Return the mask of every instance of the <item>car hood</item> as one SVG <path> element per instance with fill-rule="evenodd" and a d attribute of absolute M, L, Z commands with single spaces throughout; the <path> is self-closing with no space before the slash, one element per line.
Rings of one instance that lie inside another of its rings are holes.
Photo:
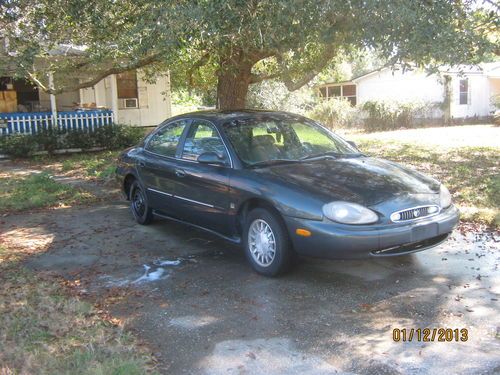
<path fill-rule="evenodd" d="M 341 200 L 353 202 L 369 206 L 373 206 L 390 199 L 411 195 L 434 195 L 439 192 L 439 183 L 431 178 L 392 162 L 381 159 L 366 157 L 345 157 L 347 158 L 326 159 L 297 163 L 288 163 L 257 169 L 256 172 L 275 179 L 290 186 L 291 185 L 326 201 Z"/>

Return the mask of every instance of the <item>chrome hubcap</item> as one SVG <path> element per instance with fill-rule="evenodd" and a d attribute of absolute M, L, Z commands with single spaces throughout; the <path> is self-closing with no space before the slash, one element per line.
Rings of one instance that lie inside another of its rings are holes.
<path fill-rule="evenodd" d="M 257 219 L 251 223 L 248 234 L 248 242 L 251 256 L 255 261 L 258 264 L 263 267 L 269 266 L 274 260 L 276 252 L 276 243 L 274 234 L 270 226 L 263 219 Z"/>

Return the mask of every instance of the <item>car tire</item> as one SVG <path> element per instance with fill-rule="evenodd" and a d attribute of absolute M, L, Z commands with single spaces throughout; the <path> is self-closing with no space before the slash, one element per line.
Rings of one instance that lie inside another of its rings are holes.
<path fill-rule="evenodd" d="M 287 231 L 280 217 L 269 210 L 262 208 L 257 208 L 248 213 L 245 224 L 243 236 L 243 243 L 246 256 L 253 269 L 260 274 L 271 277 L 276 276 L 285 272 L 290 268 L 293 258 L 293 252 Z"/>
<path fill-rule="evenodd" d="M 130 193 L 129 197 L 130 201 L 130 205 L 132 213 L 136 222 L 142 225 L 146 225 L 152 222 L 153 218 L 153 213 L 148 201 L 146 193 L 144 188 L 140 185 L 138 181 L 134 181 L 130 188 Z"/>

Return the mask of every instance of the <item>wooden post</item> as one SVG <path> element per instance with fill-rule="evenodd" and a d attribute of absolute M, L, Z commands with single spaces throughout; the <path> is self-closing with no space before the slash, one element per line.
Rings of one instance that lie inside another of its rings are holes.
<path fill-rule="evenodd" d="M 97 108 L 100 104 L 100 99 L 98 85 L 99 87 L 100 82 L 98 83 L 92 87 L 92 88 L 94 92 L 94 101 Z"/>
<path fill-rule="evenodd" d="M 52 115 L 53 124 L 56 124 L 57 127 L 57 114 L 56 97 L 55 95 L 51 93 L 50 96 L 51 111 Z M 54 80 L 53 73 L 49 71 L 49 77 L 48 75 L 49 81 L 49 88 L 54 91 Z"/>
<path fill-rule="evenodd" d="M 444 121 L 445 125 L 450 125 L 451 123 L 451 116 L 452 94 L 452 80 L 450 75 L 444 75 L 444 92 L 443 109 Z"/>
<path fill-rule="evenodd" d="M 116 74 L 115 76 L 114 74 L 109 77 L 110 79 L 111 97 L 112 109 L 114 120 L 113 122 L 116 123 L 118 122 L 118 96 L 117 85 Z"/>

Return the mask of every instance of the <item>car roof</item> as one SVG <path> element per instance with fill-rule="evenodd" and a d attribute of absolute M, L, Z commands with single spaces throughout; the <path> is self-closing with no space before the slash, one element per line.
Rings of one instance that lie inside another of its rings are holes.
<path fill-rule="evenodd" d="M 173 117 L 168 121 L 188 118 L 199 118 L 211 121 L 217 124 L 221 124 L 230 121 L 252 118 L 268 117 L 281 118 L 283 119 L 290 118 L 298 119 L 303 117 L 299 115 L 287 112 L 252 109 L 244 109 L 240 110 L 206 110 L 187 113 Z"/>

